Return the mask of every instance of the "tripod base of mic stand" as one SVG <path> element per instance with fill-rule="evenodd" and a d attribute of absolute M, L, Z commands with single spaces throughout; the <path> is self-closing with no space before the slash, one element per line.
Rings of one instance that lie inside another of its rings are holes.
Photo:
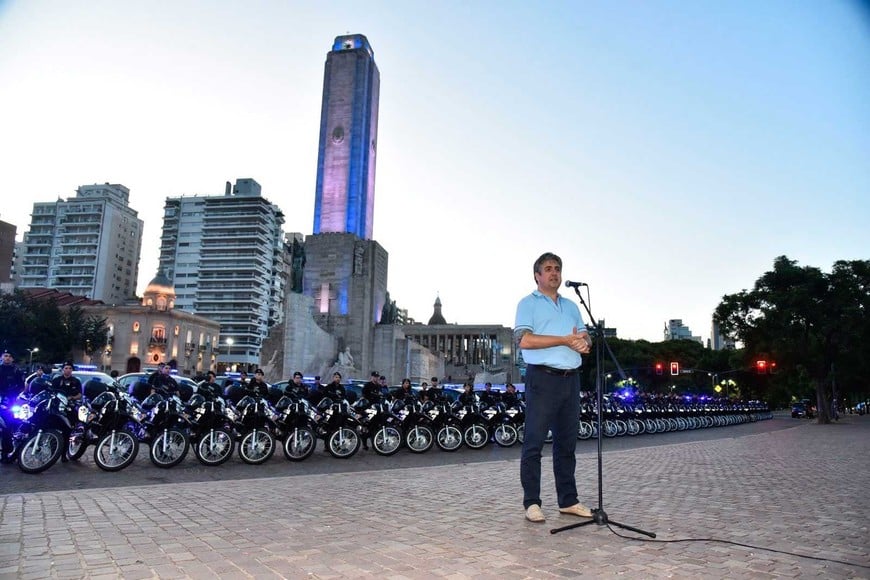
<path fill-rule="evenodd" d="M 619 523 L 609 519 L 605 511 L 600 508 L 592 509 L 592 518 L 581 522 L 549 530 L 551 534 L 555 534 L 564 531 L 592 524 L 614 526 L 650 537 L 655 538 L 657 534 L 627 525 Z"/>

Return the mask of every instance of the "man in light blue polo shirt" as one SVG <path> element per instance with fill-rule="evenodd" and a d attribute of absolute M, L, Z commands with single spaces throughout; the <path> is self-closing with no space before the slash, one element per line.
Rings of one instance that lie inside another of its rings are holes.
<path fill-rule="evenodd" d="M 541 455 L 548 429 L 553 435 L 553 469 L 560 513 L 591 518 L 591 510 L 578 501 L 575 476 L 575 453 L 579 415 L 581 354 L 589 354 L 591 341 L 579 310 L 575 303 L 560 296 L 562 261 L 557 255 L 548 252 L 541 255 L 534 263 L 533 274 L 538 288 L 520 301 L 517 308 L 514 335 L 527 366 L 525 381 L 526 418 L 520 473 L 524 496 L 523 501 L 526 519 L 532 522 L 544 522 L 545 517 L 541 509 L 540 485 L 541 477 Z"/>

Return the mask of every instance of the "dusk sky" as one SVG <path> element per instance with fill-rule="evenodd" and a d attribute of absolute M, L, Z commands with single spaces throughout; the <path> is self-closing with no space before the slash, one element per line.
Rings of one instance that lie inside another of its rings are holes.
<path fill-rule="evenodd" d="M 138 288 L 141 292 L 156 272 L 165 197 L 223 194 L 225 182 L 251 177 L 286 215 L 285 231 L 311 234 L 324 61 L 335 36 L 359 32 L 369 39 L 381 76 L 374 237 L 389 253 L 389 294 L 417 320 L 427 322 L 439 295 L 448 323 L 513 325 L 517 301 L 533 289 L 532 264 L 539 254 L 552 250 L 564 259 L 563 277 L 590 283 L 592 312 L 625 338 L 660 341 L 666 320 L 679 318 L 706 341 L 713 311 L 723 296 L 752 286 L 780 254 L 829 272 L 834 260 L 870 258 L 870 8 L 859 0 L 542 2 L 498 1 L 387 2 L 191 1 L 0 0 L 0 174 L 4 189 L 0 220 L 16 224 L 20 240 L 29 226 L 32 204 L 73 197 L 79 185 L 112 182 L 131 188 L 131 204 L 145 224 Z"/>

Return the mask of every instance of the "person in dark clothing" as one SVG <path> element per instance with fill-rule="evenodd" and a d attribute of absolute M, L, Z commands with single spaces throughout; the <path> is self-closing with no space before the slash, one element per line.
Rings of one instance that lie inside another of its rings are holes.
<path fill-rule="evenodd" d="M 512 383 L 508 383 L 505 388 L 505 392 L 501 398 L 506 408 L 510 408 L 518 406 L 520 400 L 516 388 Z"/>
<path fill-rule="evenodd" d="M 431 379 L 431 384 L 426 392 L 428 399 L 432 401 L 437 403 L 443 395 L 443 390 L 440 386 L 438 377 L 433 376 Z"/>
<path fill-rule="evenodd" d="M 417 398 L 412 388 L 411 382 L 409 378 L 405 378 L 402 382 L 400 391 L 394 397 L 399 400 L 412 400 Z"/>
<path fill-rule="evenodd" d="M 222 389 L 216 382 L 216 374 L 212 371 L 208 371 L 205 380 L 198 386 L 197 393 L 203 395 L 207 400 L 211 400 L 222 395 Z"/>
<path fill-rule="evenodd" d="M 260 397 L 264 398 L 268 398 L 269 392 L 269 387 L 264 378 L 264 371 L 261 369 L 255 369 L 254 376 L 245 386 L 248 391 L 255 394 Z"/>
<path fill-rule="evenodd" d="M 285 393 L 293 399 L 296 400 L 307 399 L 309 392 L 308 387 L 303 382 L 303 376 L 301 372 L 298 371 L 294 372 L 292 381 L 285 388 Z"/>
<path fill-rule="evenodd" d="M 477 403 L 477 397 L 473 390 L 473 384 L 469 382 L 463 383 L 463 391 L 458 398 L 459 402 L 463 405 L 472 405 Z"/>
<path fill-rule="evenodd" d="M 379 382 L 380 375 L 377 371 L 373 371 L 368 382 L 365 383 L 362 389 L 362 397 L 372 404 L 379 402 L 381 398 L 381 388 Z"/>
<path fill-rule="evenodd" d="M 324 396 L 330 398 L 334 402 L 339 402 L 346 399 L 346 390 L 341 381 L 342 377 L 339 372 L 334 372 L 331 383 L 325 386 L 324 391 Z"/>
<path fill-rule="evenodd" d="M 158 370 L 149 377 L 148 383 L 151 388 L 151 394 L 157 393 L 170 396 L 177 395 L 179 391 L 177 383 L 171 375 L 171 368 L 167 365 L 158 365 Z"/>
<path fill-rule="evenodd" d="M 73 376 L 74 366 L 72 362 L 65 362 L 62 368 L 62 373 L 56 377 L 51 382 L 51 389 L 66 396 L 69 401 L 77 401 L 81 399 L 82 395 L 82 383 L 77 377 Z"/>
<path fill-rule="evenodd" d="M 486 382 L 484 386 L 484 391 L 478 393 L 481 404 L 486 407 L 490 407 L 498 403 L 501 399 L 500 394 L 496 391 L 492 391 L 492 382 Z"/>
<path fill-rule="evenodd" d="M 11 425 L 12 417 L 11 406 L 11 401 L 21 393 L 24 389 L 24 376 L 21 371 L 15 364 L 11 353 L 5 350 L 2 355 L 2 363 L 0 363 L 0 399 L 6 399 L 8 404 L 6 409 L 2 411 L 4 420 L 8 426 Z M 12 435 L 11 430 L 7 429 L 2 432 L 2 449 L 0 449 L 0 462 L 5 463 L 11 463 L 12 459 L 10 455 L 12 452 Z"/>

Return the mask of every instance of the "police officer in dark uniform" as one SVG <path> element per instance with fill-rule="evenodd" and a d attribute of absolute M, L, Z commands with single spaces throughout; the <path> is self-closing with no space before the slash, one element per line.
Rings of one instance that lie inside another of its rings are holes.
<path fill-rule="evenodd" d="M 24 376 L 20 369 L 15 365 L 12 355 L 9 351 L 4 351 L 2 355 L 2 362 L 0 362 L 0 399 L 7 399 L 8 408 L 2 411 L 4 414 L 3 419 L 9 427 L 13 418 L 11 412 L 11 401 L 21 393 L 24 389 Z M 9 455 L 12 451 L 12 432 L 7 428 L 2 435 L 2 453 L 0 453 L 0 462 L 5 463 L 10 463 L 13 459 Z"/>
<path fill-rule="evenodd" d="M 158 371 L 151 375 L 148 382 L 151 387 L 152 394 L 157 393 L 163 395 L 175 395 L 179 393 L 178 384 L 171 375 L 171 367 L 162 363 L 158 367 Z"/>
<path fill-rule="evenodd" d="M 339 402 L 346 399 L 346 390 L 341 381 L 342 377 L 339 372 L 333 373 L 332 382 L 324 387 L 324 396 L 330 398 L 334 402 Z"/>
<path fill-rule="evenodd" d="M 292 381 L 285 388 L 285 393 L 293 399 L 296 400 L 307 399 L 309 394 L 309 389 L 303 382 L 303 374 L 297 370 L 293 375 Z"/>
<path fill-rule="evenodd" d="M 73 402 L 81 400 L 82 395 L 82 384 L 80 380 L 72 374 L 75 369 L 73 362 L 66 361 L 63 365 L 61 374 L 51 380 L 51 389 L 66 396 L 68 400 Z"/>
<path fill-rule="evenodd" d="M 362 397 L 366 399 L 371 404 L 379 403 L 381 399 L 381 386 L 379 382 L 380 375 L 377 371 L 373 371 L 369 381 L 365 383 L 362 389 Z"/>
<path fill-rule="evenodd" d="M 222 395 L 222 389 L 216 382 L 216 374 L 212 371 L 208 371 L 206 375 L 206 379 L 198 386 L 197 393 L 202 395 L 207 400 L 212 400 Z"/>
<path fill-rule="evenodd" d="M 254 376 L 247 384 L 243 383 L 243 386 L 251 393 L 263 398 L 268 398 L 269 394 L 269 386 L 264 379 L 264 370 L 257 368 L 254 373 Z"/>

